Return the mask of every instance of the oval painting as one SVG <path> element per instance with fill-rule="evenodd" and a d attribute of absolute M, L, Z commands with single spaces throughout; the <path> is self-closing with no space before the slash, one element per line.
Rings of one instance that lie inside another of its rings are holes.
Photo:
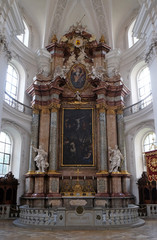
<path fill-rule="evenodd" d="M 75 65 L 72 68 L 70 76 L 71 83 L 74 88 L 78 88 L 79 89 L 83 88 L 84 85 L 86 80 L 86 71 L 84 67 L 79 64 Z"/>

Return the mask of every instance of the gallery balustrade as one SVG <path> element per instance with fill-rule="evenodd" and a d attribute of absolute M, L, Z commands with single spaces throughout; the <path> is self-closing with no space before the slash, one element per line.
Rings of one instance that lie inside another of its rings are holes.
<path fill-rule="evenodd" d="M 150 93 L 147 97 L 140 101 L 132 105 L 125 108 L 124 111 L 124 117 L 125 117 L 138 112 L 146 107 L 150 104 L 152 103 L 152 93 Z"/>
<path fill-rule="evenodd" d="M 4 99 L 6 103 L 15 109 L 19 111 L 28 115 L 32 115 L 32 108 L 24 104 L 23 104 L 11 96 L 6 92 L 5 93 L 5 99 Z"/>

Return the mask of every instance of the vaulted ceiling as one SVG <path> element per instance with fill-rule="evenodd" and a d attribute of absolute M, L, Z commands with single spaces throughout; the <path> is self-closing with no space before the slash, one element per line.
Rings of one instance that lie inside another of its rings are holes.
<path fill-rule="evenodd" d="M 81 22 L 82 24 L 87 26 L 88 31 L 96 36 L 98 41 L 102 34 L 104 35 L 108 44 L 113 48 L 119 33 L 122 26 L 125 26 L 125 22 L 132 17 L 134 13 L 138 11 L 139 7 L 140 7 L 139 0 L 18 0 L 20 8 L 21 8 L 25 16 L 30 19 L 30 21 L 35 28 L 39 36 L 41 46 L 43 47 L 49 43 L 51 38 L 53 34 L 56 34 L 58 39 L 68 31 L 70 26 L 76 24 L 76 22 Z"/>

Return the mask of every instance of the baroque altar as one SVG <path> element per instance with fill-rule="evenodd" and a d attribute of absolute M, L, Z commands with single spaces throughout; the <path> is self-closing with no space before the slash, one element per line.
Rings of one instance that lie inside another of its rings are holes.
<path fill-rule="evenodd" d="M 127 171 L 124 142 L 124 122 L 123 117 L 124 97 L 130 92 L 124 84 L 119 73 L 114 69 L 112 76 L 108 77 L 108 72 L 106 58 L 106 54 L 110 51 L 110 47 L 107 45 L 103 36 L 97 42 L 95 37 L 86 31 L 84 27 L 77 25 L 70 28 L 69 32 L 58 41 L 54 34 L 51 42 L 46 48 L 51 55 L 51 70 L 49 74 L 45 74 L 44 70 L 37 74 L 32 85 L 28 88 L 27 92 L 32 98 L 32 106 L 33 110 L 32 123 L 32 131 L 29 166 L 29 170 L 25 176 L 25 192 L 21 199 L 21 210 L 20 221 L 25 224 L 61 226 L 77 226 L 81 225 L 94 226 L 130 224 L 135 223 L 138 219 L 137 207 L 131 205 L 135 199 L 130 193 L 129 187 L 130 175 Z M 39 215 L 42 216 L 38 222 Z M 40 151 L 43 150 L 44 156 Z"/>

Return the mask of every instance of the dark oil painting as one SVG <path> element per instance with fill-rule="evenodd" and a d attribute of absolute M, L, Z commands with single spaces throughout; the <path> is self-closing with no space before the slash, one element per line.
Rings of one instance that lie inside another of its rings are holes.
<path fill-rule="evenodd" d="M 86 80 L 86 72 L 83 66 L 76 64 L 78 65 L 74 65 L 71 71 L 71 73 L 70 77 L 72 86 L 79 89 L 83 88 L 84 85 Z"/>
<path fill-rule="evenodd" d="M 92 109 L 64 109 L 63 114 L 63 164 L 64 166 L 68 165 L 73 166 L 81 165 L 92 166 L 93 164 L 93 151 L 92 130 Z"/>

